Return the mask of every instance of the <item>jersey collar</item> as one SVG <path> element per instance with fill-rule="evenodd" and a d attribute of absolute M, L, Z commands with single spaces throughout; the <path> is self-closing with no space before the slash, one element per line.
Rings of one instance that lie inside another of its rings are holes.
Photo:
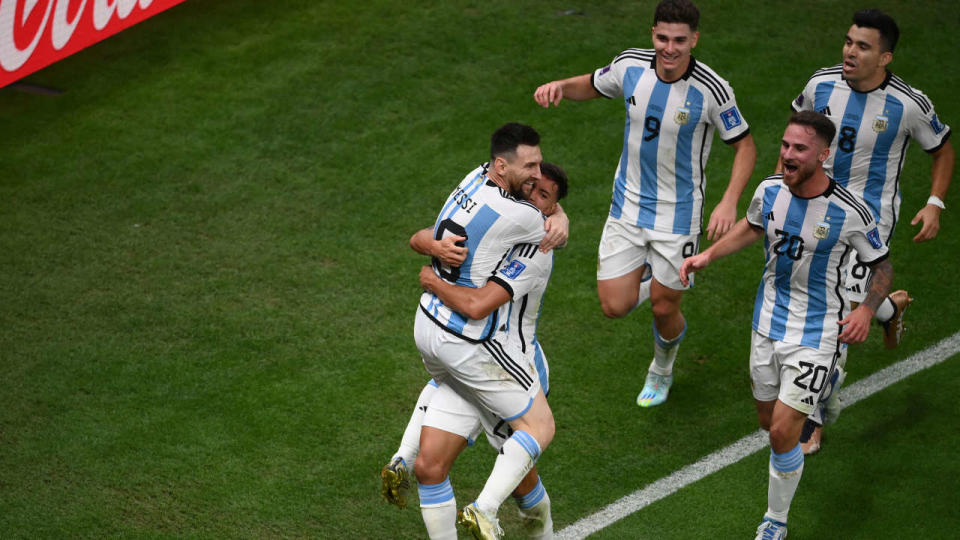
<path fill-rule="evenodd" d="M 660 77 L 656 70 L 656 61 L 657 57 L 656 52 L 650 62 L 650 66 L 653 70 L 657 77 L 660 82 L 667 84 L 671 84 L 676 82 L 680 80 L 686 80 L 690 78 L 697 63 L 695 57 L 691 55 L 689 64 L 687 69 L 681 77 L 675 81 L 669 82 L 663 81 Z"/>

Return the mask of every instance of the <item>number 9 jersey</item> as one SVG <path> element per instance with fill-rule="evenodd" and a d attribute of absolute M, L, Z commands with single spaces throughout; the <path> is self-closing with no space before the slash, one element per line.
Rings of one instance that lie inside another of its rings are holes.
<path fill-rule="evenodd" d="M 836 351 L 840 321 L 849 308 L 845 301 L 841 277 L 842 269 L 855 249 L 860 262 L 870 266 L 888 257 L 887 245 L 881 240 L 875 221 L 866 205 L 832 179 L 825 193 L 808 199 L 795 196 L 782 181 L 782 175 L 775 174 L 762 181 L 754 193 L 745 218 L 750 224 L 764 231 L 765 268 L 756 298 L 752 325 L 756 332 L 771 339 L 827 351 Z"/>
<path fill-rule="evenodd" d="M 617 56 L 610 64 L 595 71 L 591 81 L 597 92 L 608 98 L 623 97 L 626 110 L 626 120 L 622 153 L 615 177 L 610 217 L 624 220 L 640 227 L 673 234 L 700 234 L 705 184 L 704 168 L 710 151 L 714 129 L 720 129 L 720 139 L 730 145 L 749 134 L 749 126 L 738 109 L 732 87 L 710 68 L 691 57 L 687 72 L 679 80 L 669 83 L 660 80 L 655 69 L 655 51 L 647 49 L 628 49 Z"/>
<path fill-rule="evenodd" d="M 444 280 L 455 285 L 477 288 L 484 286 L 516 244 L 539 244 L 544 235 L 544 217 L 534 205 L 514 198 L 486 176 L 486 168 L 482 166 L 469 173 L 449 196 L 434 226 L 434 239 L 439 240 L 449 236 L 467 237 L 464 244 L 468 249 L 467 259 L 458 267 L 448 267 L 435 258 L 433 262 L 434 271 Z M 483 320 L 470 319 L 446 306 L 433 293 L 423 292 L 420 301 L 420 309 L 434 322 L 449 332 L 470 342 L 477 343 L 491 338 L 501 324 L 500 318 L 507 308 L 496 310 Z"/>

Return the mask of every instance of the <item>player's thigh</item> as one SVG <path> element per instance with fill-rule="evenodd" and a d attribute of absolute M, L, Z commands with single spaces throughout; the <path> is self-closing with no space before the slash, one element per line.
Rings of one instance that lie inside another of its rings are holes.
<path fill-rule="evenodd" d="M 438 429 L 459 436 L 470 444 L 474 442 L 480 429 L 480 414 L 477 408 L 461 396 L 449 384 L 443 384 L 438 386 L 434 392 L 428 405 L 422 421 L 423 426 Z"/>
<path fill-rule="evenodd" d="M 506 340 L 502 333 L 495 338 L 470 347 L 461 347 L 449 356 L 458 358 L 446 366 L 450 377 L 449 383 L 459 394 L 475 405 L 508 421 L 521 417 L 529 410 L 537 393 L 541 390 L 538 376 L 535 368 L 524 356 L 516 340 Z"/>
<path fill-rule="evenodd" d="M 772 403 L 778 398 L 780 383 L 780 365 L 774 350 L 775 341 L 754 331 L 751 335 L 751 349 L 749 363 L 749 370 L 753 397 L 757 401 L 758 415 L 764 415 L 768 426 L 770 417 L 772 413 Z M 761 412 L 761 406 L 765 407 Z M 761 418 L 762 426 L 764 418 Z"/>
<path fill-rule="evenodd" d="M 525 431 L 535 438 L 541 447 L 541 450 L 551 443 L 555 432 L 555 423 L 552 411 L 543 393 L 538 391 L 529 409 L 520 417 L 507 420 L 514 431 Z"/>
<path fill-rule="evenodd" d="M 651 266 L 653 278 L 662 285 L 670 289 L 682 291 L 693 285 L 695 277 L 691 276 L 689 285 L 683 285 L 680 279 L 679 273 L 683 260 L 698 253 L 699 245 L 699 235 L 680 235 L 647 230 L 645 235 L 648 248 L 647 261 Z"/>
<path fill-rule="evenodd" d="M 639 274 L 635 285 L 639 287 L 639 278 L 642 274 L 636 271 L 646 262 L 647 249 L 643 239 L 644 229 L 608 216 L 601 238 L 598 250 L 597 282 L 610 281 L 635 273 Z"/>
<path fill-rule="evenodd" d="M 836 365 L 839 354 L 834 351 L 825 351 L 793 344 L 779 342 L 776 346 L 781 365 L 779 401 L 804 415 L 808 415 L 813 411 L 828 383 L 829 376 Z"/>

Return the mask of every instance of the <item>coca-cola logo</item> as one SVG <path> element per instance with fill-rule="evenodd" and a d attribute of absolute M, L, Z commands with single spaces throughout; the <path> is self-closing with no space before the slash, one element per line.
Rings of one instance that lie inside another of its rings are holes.
<path fill-rule="evenodd" d="M 75 33 L 85 11 L 89 6 L 93 28 L 97 31 L 103 30 L 115 17 L 120 20 L 126 19 L 139 5 L 141 11 L 153 4 L 152 0 L 0 0 L 0 65 L 7 71 L 17 70 L 28 61 L 45 35 L 49 35 L 50 44 L 54 50 L 61 50 L 68 44 Z M 45 33 L 49 26 L 51 32 Z"/>

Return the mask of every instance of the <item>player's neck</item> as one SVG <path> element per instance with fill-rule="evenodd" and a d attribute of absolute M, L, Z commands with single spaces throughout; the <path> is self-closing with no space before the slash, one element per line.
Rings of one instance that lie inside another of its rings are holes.
<path fill-rule="evenodd" d="M 492 181 L 498 186 L 503 189 L 510 193 L 511 187 L 507 181 L 503 177 L 496 173 L 495 169 L 491 168 L 487 173 L 487 177 Z"/>
<path fill-rule="evenodd" d="M 660 80 L 666 83 L 672 83 L 682 78 L 689 68 L 692 57 L 688 55 L 686 63 L 679 65 L 675 69 L 667 70 L 663 67 L 659 61 L 657 61 L 656 70 L 657 75 Z"/>
<path fill-rule="evenodd" d="M 879 88 L 884 82 L 886 80 L 887 74 L 886 70 L 879 70 L 879 71 L 867 78 L 856 81 L 847 80 L 847 83 L 850 88 L 858 92 L 867 93 Z"/>
<path fill-rule="evenodd" d="M 821 195 L 826 192 L 830 185 L 830 178 L 826 176 L 825 171 L 821 168 L 816 171 L 812 176 L 802 183 L 796 186 L 790 188 L 791 193 L 795 196 L 806 199 L 814 198 Z"/>

